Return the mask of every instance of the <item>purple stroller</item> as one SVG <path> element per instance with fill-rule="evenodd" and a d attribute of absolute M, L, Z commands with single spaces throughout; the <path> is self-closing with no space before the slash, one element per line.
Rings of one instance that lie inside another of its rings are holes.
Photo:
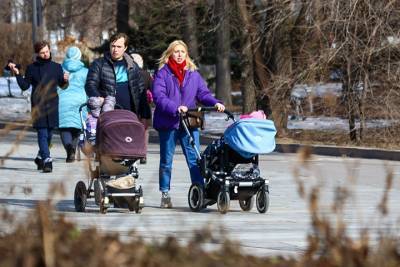
<path fill-rule="evenodd" d="M 145 129 L 134 113 L 126 110 L 119 109 L 103 113 L 99 116 L 97 124 L 96 140 L 96 144 L 92 147 L 88 143 L 86 129 L 86 125 L 82 115 L 82 109 L 87 104 L 83 104 L 80 109 L 81 120 L 82 124 L 82 134 L 85 148 L 84 153 L 88 156 L 90 177 L 88 180 L 88 186 L 82 181 L 78 182 L 75 187 L 74 200 L 75 210 L 79 212 L 84 212 L 87 204 L 87 199 L 94 197 L 96 203 L 100 208 L 100 213 L 106 213 L 113 203 L 114 207 L 125 208 L 140 213 L 144 205 L 142 187 L 136 183 L 139 176 L 136 161 L 146 156 Z"/>

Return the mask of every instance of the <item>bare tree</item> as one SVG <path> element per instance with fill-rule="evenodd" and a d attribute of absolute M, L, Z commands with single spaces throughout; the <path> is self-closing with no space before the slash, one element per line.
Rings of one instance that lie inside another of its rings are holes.
<path fill-rule="evenodd" d="M 117 10 L 116 17 L 117 31 L 120 32 L 127 33 L 129 30 L 129 0 L 117 0 Z"/>
<path fill-rule="evenodd" d="M 0 2 L 0 21 L 7 23 L 11 23 L 12 7 L 11 1 L 9 0 L 4 0 Z"/>
<path fill-rule="evenodd" d="M 362 141 L 367 118 L 371 117 L 392 115 L 389 119 L 393 119 L 397 93 L 393 94 L 399 88 L 398 83 L 399 67 L 397 63 L 400 59 L 399 50 L 399 35 L 398 26 L 400 22 L 400 3 L 396 1 L 374 1 L 370 0 L 360 1 L 352 0 L 348 1 L 335 0 L 331 1 L 321 1 L 308 5 L 306 20 L 304 26 L 309 25 L 309 39 L 313 38 L 313 44 L 319 43 L 319 49 L 313 49 L 314 57 L 307 56 L 312 62 L 306 70 L 310 73 L 322 72 L 317 70 L 317 66 L 324 66 L 329 69 L 335 69 L 339 71 L 343 85 L 343 93 L 349 126 L 349 135 L 351 140 L 357 143 Z M 312 44 L 304 44 L 310 48 Z M 359 127 L 356 125 L 359 120 Z M 383 104 L 383 100 L 388 101 Z"/>
<path fill-rule="evenodd" d="M 293 5 L 294 1 L 288 1 L 284 2 L 278 1 L 273 1 L 272 5 L 268 5 L 273 16 L 269 21 L 270 24 L 266 27 L 269 29 L 269 36 L 272 40 L 271 44 L 271 56 L 273 72 L 271 80 L 271 87 L 270 91 L 271 101 L 272 116 L 281 134 L 286 134 L 288 116 L 290 107 L 289 101 L 291 91 L 297 79 L 298 73 L 294 70 L 293 61 L 293 47 L 294 43 L 293 36 L 293 31 L 297 24 L 298 15 Z"/>
<path fill-rule="evenodd" d="M 73 5 L 73 0 L 66 0 L 65 5 L 65 10 L 64 29 L 64 36 L 68 36 L 71 35 L 72 31 L 73 24 L 73 20 L 72 16 L 73 10 L 72 11 Z"/>
<path fill-rule="evenodd" d="M 230 28 L 229 17 L 231 16 L 230 7 L 229 1 L 219 0 L 215 0 L 215 12 L 217 23 L 216 35 L 217 43 L 216 78 L 216 94 L 217 98 L 223 100 L 225 105 L 232 105 L 231 92 L 231 79 L 230 56 Z"/>
<path fill-rule="evenodd" d="M 254 71 L 253 64 L 254 66 L 252 44 L 254 41 L 254 28 L 253 28 L 250 20 L 249 7 L 245 0 L 237 0 L 237 5 L 241 20 L 243 25 L 242 44 L 242 53 L 241 57 L 242 67 L 242 71 L 241 76 L 242 80 L 241 84 L 241 88 L 243 99 L 243 104 L 242 109 L 244 113 L 250 112 L 256 108 L 256 86 L 254 82 Z"/>
<path fill-rule="evenodd" d="M 0 48 L 1 46 L 0 61 L 4 64 L 6 64 L 7 60 L 11 59 L 16 62 L 22 65 L 22 69 L 25 69 L 27 65 L 31 63 L 32 55 L 33 51 L 32 46 L 32 29 L 31 24 L 27 23 L 18 23 L 14 24 L 4 23 L 0 23 L 0 27 L 2 34 L 2 38 L 0 38 Z"/>
<path fill-rule="evenodd" d="M 197 0 L 187 0 L 189 1 L 184 1 L 184 14 L 185 22 L 184 33 L 184 37 L 188 45 L 190 53 L 190 57 L 195 60 L 196 63 L 199 63 L 200 58 L 199 57 L 198 46 L 198 42 L 196 34 L 197 32 L 197 27 L 196 14 L 195 7 L 196 9 Z"/>
<path fill-rule="evenodd" d="M 45 25 L 49 34 L 53 33 L 57 35 L 59 40 L 62 40 L 66 37 L 78 33 L 77 39 L 86 39 L 90 40 L 90 43 L 96 43 L 97 46 L 99 41 L 99 36 L 106 27 L 105 25 L 110 25 L 111 28 L 115 28 L 115 12 L 114 12 L 116 3 L 110 1 L 100 0 L 45 0 L 43 7 Z M 106 2 L 108 5 L 104 8 Z M 105 8 L 106 12 L 102 12 Z"/>

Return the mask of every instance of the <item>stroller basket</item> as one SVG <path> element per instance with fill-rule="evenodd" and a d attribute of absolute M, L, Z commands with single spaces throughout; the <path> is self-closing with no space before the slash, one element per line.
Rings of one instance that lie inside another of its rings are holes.
<path fill-rule="evenodd" d="M 97 149 L 100 155 L 114 158 L 135 159 L 145 157 L 146 153 L 145 131 L 142 124 L 134 113 L 126 110 L 113 110 L 101 114 L 98 121 L 96 138 L 98 146 Z"/>
<path fill-rule="evenodd" d="M 275 141 L 276 129 L 274 125 L 273 121 L 269 120 L 249 118 L 250 119 L 242 119 L 233 123 L 230 127 L 225 130 L 224 135 L 224 139 L 227 144 L 244 158 L 250 158 L 258 154 L 264 154 L 272 152 L 275 148 Z"/>

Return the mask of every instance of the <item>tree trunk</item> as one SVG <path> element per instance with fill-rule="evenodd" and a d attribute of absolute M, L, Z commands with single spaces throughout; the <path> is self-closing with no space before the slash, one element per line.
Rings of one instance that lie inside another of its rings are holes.
<path fill-rule="evenodd" d="M 186 26 L 184 28 L 184 37 L 189 49 L 190 56 L 195 62 L 198 65 L 199 61 L 198 43 L 196 34 L 197 30 L 196 14 L 195 9 L 197 1 L 195 0 L 187 0 L 189 1 L 184 1 L 184 9 Z"/>
<path fill-rule="evenodd" d="M 117 27 L 117 31 L 121 33 L 128 33 L 129 29 L 129 0 L 117 0 L 117 12 L 116 17 Z"/>
<path fill-rule="evenodd" d="M 364 131 L 366 128 L 366 121 L 365 106 L 366 94 L 369 88 L 369 74 L 367 73 L 365 73 L 362 88 L 356 88 L 362 90 L 361 92 L 358 92 L 360 97 L 359 100 L 358 106 L 359 106 L 360 119 L 359 138 L 360 142 L 363 138 L 363 135 Z"/>
<path fill-rule="evenodd" d="M 2 17 L 0 20 L 5 22 L 6 23 L 11 23 L 11 19 L 12 11 L 11 1 L 9 0 L 2 0 L 0 4 L 1 11 Z"/>
<path fill-rule="evenodd" d="M 72 0 L 67 0 L 65 6 L 66 11 L 66 15 L 64 19 L 64 38 L 70 35 L 71 35 L 72 25 L 72 4 L 73 6 Z"/>
<path fill-rule="evenodd" d="M 224 104 L 228 106 L 232 104 L 231 95 L 231 89 L 230 48 L 230 43 L 229 8 L 229 2 L 224 0 L 215 0 L 215 12 L 217 20 L 217 27 L 216 31 L 217 47 L 216 75 L 216 97 L 224 102 Z"/>
<path fill-rule="evenodd" d="M 269 86 L 270 82 L 271 76 L 265 64 L 265 58 L 264 60 L 262 49 L 264 45 L 254 44 L 253 42 L 252 46 L 254 58 L 254 64 L 256 79 L 255 81 L 258 86 L 257 90 L 258 94 L 256 95 L 257 101 L 256 109 L 262 109 L 269 118 L 272 112 L 271 101 L 270 103 L 271 95 L 271 91 Z M 256 27 L 256 23 L 251 19 L 254 29 Z"/>
<path fill-rule="evenodd" d="M 274 61 L 276 65 L 276 75 L 274 78 L 274 90 L 272 93 L 271 103 L 272 107 L 272 116 L 280 134 L 285 135 L 286 133 L 289 110 L 289 102 L 291 91 L 294 85 L 293 76 L 291 41 L 291 32 L 292 26 L 290 21 L 288 21 L 280 26 L 276 34 L 276 46 L 274 49 Z"/>
<path fill-rule="evenodd" d="M 241 83 L 241 87 L 243 99 L 243 105 L 242 109 L 243 113 L 247 113 L 255 110 L 256 106 L 256 93 L 255 95 L 256 87 L 254 82 L 253 53 L 252 49 L 251 30 L 251 26 L 247 7 L 246 0 L 237 0 L 237 4 L 243 25 L 243 29 L 242 37 L 243 41 L 242 46 L 242 72 L 241 76 L 242 80 Z"/>
<path fill-rule="evenodd" d="M 346 103 L 348 117 L 349 129 L 349 136 L 351 141 L 356 142 L 357 142 L 357 133 L 355 121 L 356 119 L 356 102 L 354 90 L 355 85 L 354 80 L 352 76 L 351 69 L 351 64 L 350 57 L 348 57 L 348 59 L 345 73 L 343 81 L 343 90 Z"/>
<path fill-rule="evenodd" d="M 23 0 L 22 13 L 22 22 L 29 23 L 27 22 L 32 22 L 32 4 L 33 4 L 32 0 Z"/>

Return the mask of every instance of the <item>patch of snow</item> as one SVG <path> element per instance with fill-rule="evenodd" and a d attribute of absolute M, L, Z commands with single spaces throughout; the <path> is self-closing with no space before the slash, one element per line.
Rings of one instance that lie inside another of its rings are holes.
<path fill-rule="evenodd" d="M 26 91 L 22 91 L 18 85 L 15 77 L 0 77 L 0 97 L 16 97 L 25 98 L 29 96 L 30 94 L 31 88 Z"/>

